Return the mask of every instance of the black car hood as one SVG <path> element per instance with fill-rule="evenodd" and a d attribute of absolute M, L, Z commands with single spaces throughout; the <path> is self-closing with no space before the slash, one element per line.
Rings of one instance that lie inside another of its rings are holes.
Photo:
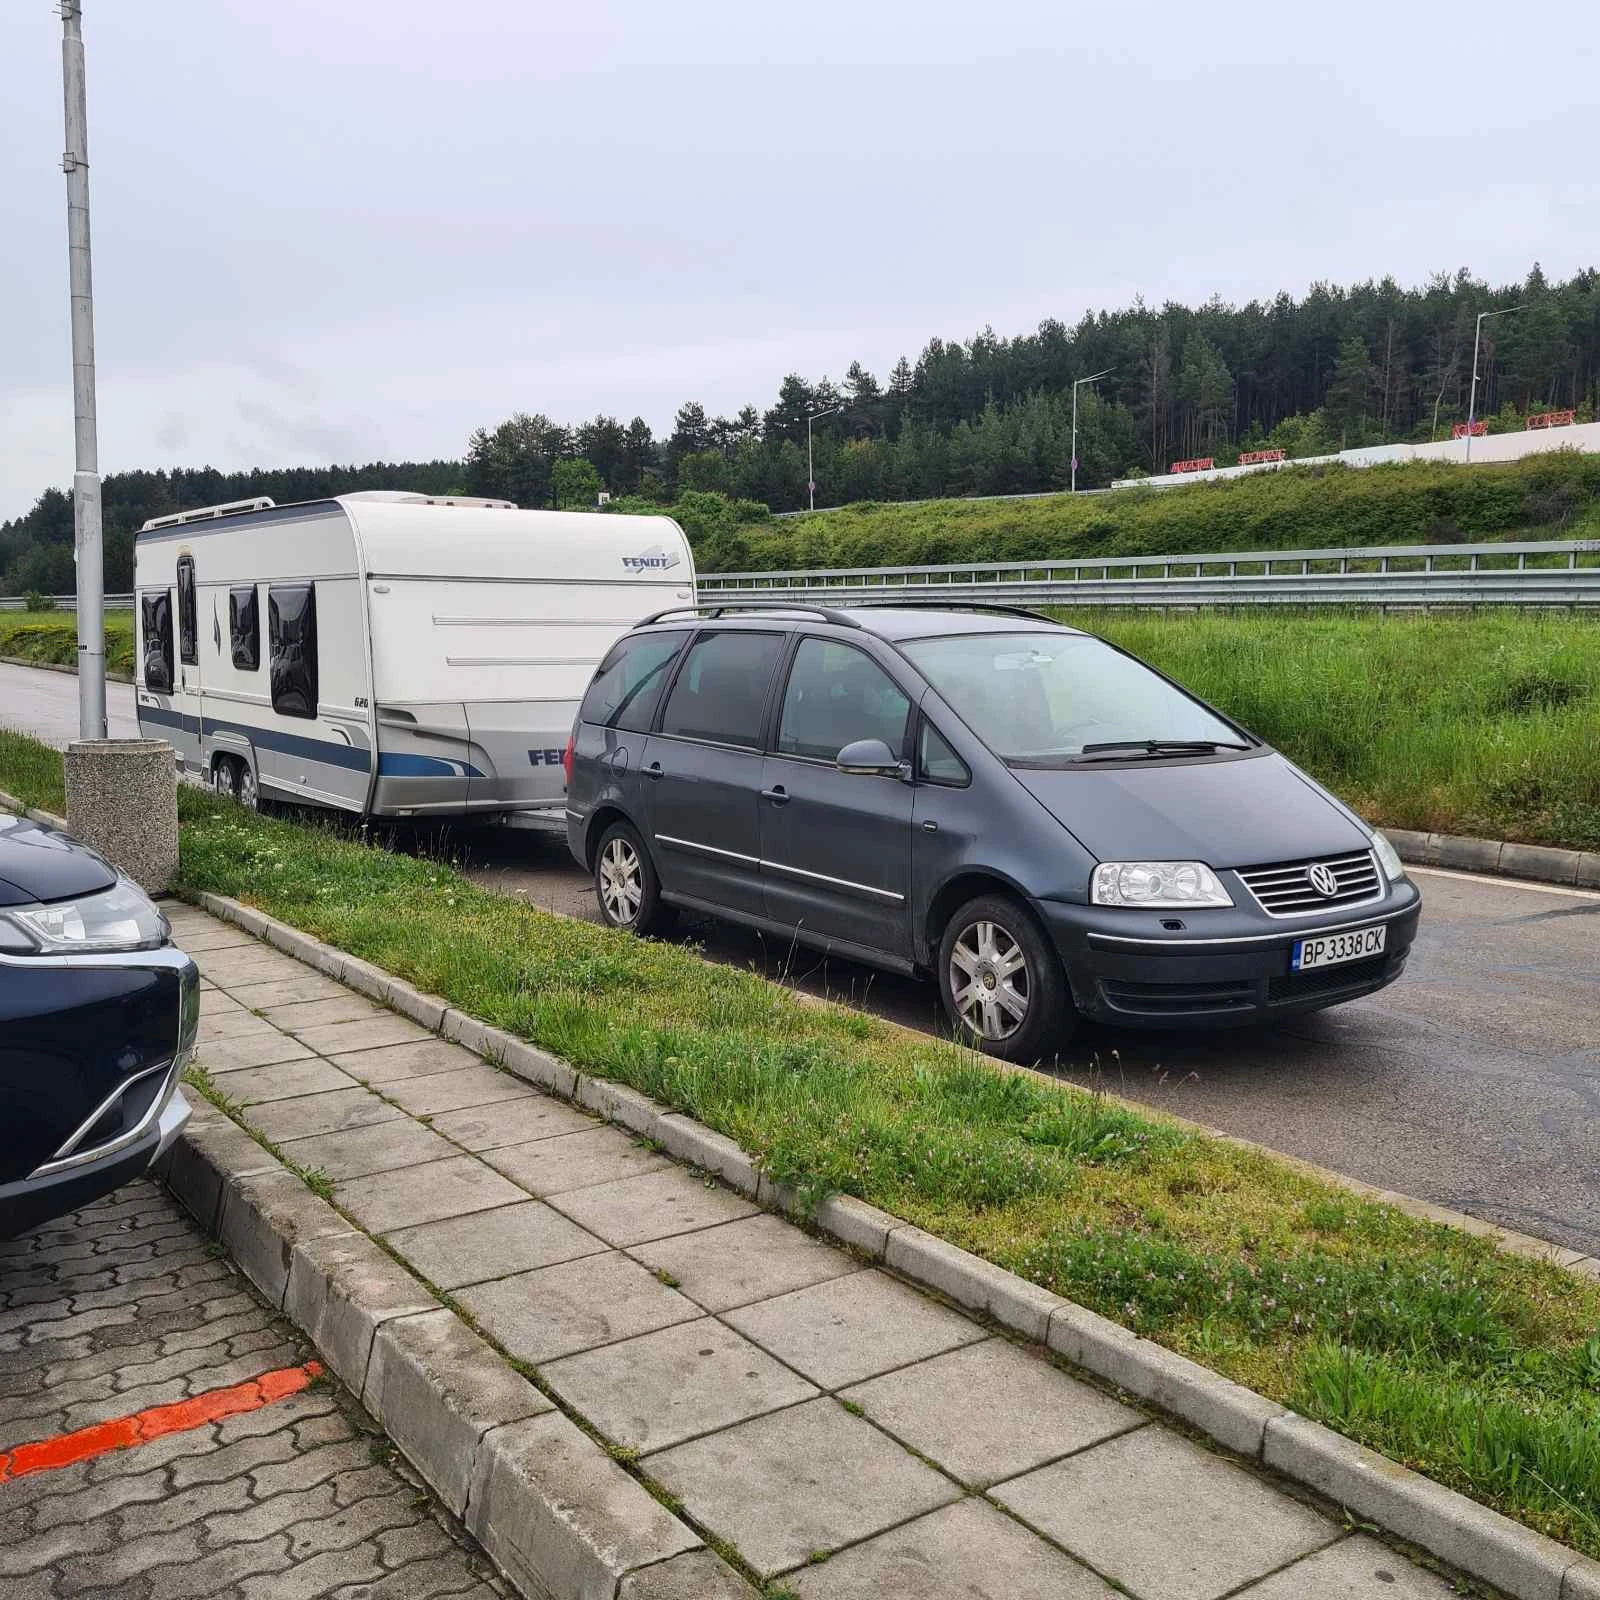
<path fill-rule="evenodd" d="M 1369 836 L 1353 815 L 1276 752 L 1245 758 L 1042 770 L 1013 767 L 1014 776 L 1099 860 L 1198 860 L 1220 869 L 1297 860 L 1366 848 Z"/>
<path fill-rule="evenodd" d="M 117 876 L 99 855 L 62 833 L 9 814 L 0 814 L 0 906 L 60 900 L 102 891 L 114 885 Z"/>

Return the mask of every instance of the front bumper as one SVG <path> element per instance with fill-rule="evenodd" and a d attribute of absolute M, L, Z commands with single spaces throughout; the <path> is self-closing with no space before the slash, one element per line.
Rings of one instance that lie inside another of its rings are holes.
<path fill-rule="evenodd" d="M 1125 1027 L 1233 1026 L 1263 1023 L 1350 1000 L 1383 988 L 1401 975 L 1417 929 L 1422 899 L 1413 885 L 1402 880 L 1371 906 L 1292 920 L 1269 919 L 1242 908 L 1175 915 L 1041 900 L 1035 904 L 1061 957 L 1078 1011 L 1094 1020 Z M 1297 974 L 1290 969 L 1291 945 L 1304 936 L 1379 925 L 1388 927 L 1382 955 Z M 1183 923 L 1178 930 L 1163 928 L 1163 920 Z"/>

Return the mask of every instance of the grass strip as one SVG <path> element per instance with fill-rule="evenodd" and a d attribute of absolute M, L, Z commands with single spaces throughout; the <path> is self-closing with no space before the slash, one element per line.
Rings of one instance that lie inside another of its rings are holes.
<path fill-rule="evenodd" d="M 9 612 L 0 612 L 0 655 L 43 664 L 77 667 L 77 646 L 76 617 L 72 612 Z M 127 677 L 132 676 L 134 640 L 132 611 L 109 611 L 105 617 L 106 662 L 108 671 Z"/>
<path fill-rule="evenodd" d="M 1210 1365 L 1590 1554 L 1600 1555 L 1600 1454 L 1582 1444 L 1592 1428 L 1600 1357 L 1600 1285 L 1330 1187 L 1262 1153 L 1239 1149 L 1047 1078 L 1003 1072 L 955 1047 L 847 1010 L 808 1003 L 756 975 L 703 961 L 690 947 L 641 941 L 479 890 L 444 862 L 389 854 L 325 828 L 254 815 L 193 789 L 182 790 L 182 885 L 237 897 L 603 1076 L 629 1084 L 735 1138 L 773 1175 L 815 1198 L 835 1189 L 854 1194 Z M 0 787 L 19 788 L 8 745 L 0 746 Z"/>

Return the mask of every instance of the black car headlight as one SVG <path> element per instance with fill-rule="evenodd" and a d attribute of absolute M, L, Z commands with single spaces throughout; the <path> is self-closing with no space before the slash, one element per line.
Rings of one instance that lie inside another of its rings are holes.
<path fill-rule="evenodd" d="M 165 917 L 136 884 L 120 876 L 112 888 L 76 899 L 0 908 L 0 951 L 22 956 L 109 953 L 158 948 L 169 940 L 170 926 Z"/>

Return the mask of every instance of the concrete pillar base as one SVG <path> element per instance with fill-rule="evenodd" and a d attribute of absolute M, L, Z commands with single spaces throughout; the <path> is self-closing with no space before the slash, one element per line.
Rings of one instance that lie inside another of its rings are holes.
<path fill-rule="evenodd" d="M 150 894 L 161 894 L 171 886 L 179 861 L 174 747 L 162 739 L 81 741 L 70 744 L 64 757 L 69 832 L 98 851 Z"/>

